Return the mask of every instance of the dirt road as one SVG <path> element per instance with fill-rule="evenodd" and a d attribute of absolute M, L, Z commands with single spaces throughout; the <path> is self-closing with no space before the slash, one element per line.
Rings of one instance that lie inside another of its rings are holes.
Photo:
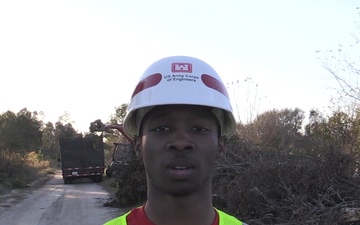
<path fill-rule="evenodd" d="M 83 179 L 74 181 L 73 184 L 64 185 L 61 174 L 56 174 L 38 189 L 34 189 L 30 191 L 25 191 L 13 192 L 7 196 L 1 196 L 3 199 L 0 205 L 0 225 L 79 225 L 100 225 L 109 220 L 116 217 L 124 212 L 120 209 L 105 207 L 102 206 L 110 197 L 109 193 L 104 190 L 99 184 L 90 182 L 90 179 Z"/>

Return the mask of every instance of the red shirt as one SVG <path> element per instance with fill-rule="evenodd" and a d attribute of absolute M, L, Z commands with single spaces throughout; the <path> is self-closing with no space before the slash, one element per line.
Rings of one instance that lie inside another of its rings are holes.
<path fill-rule="evenodd" d="M 130 225 L 156 225 L 150 221 L 147 217 L 144 210 L 144 206 L 142 207 L 134 208 L 129 214 L 127 217 L 127 224 Z M 210 225 L 218 225 L 219 223 L 219 216 L 216 210 L 215 211 L 215 218 L 212 224 Z"/>

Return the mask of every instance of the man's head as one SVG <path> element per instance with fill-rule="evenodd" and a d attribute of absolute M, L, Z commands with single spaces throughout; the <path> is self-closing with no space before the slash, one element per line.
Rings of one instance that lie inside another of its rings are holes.
<path fill-rule="evenodd" d="M 196 193 L 209 193 L 211 185 L 212 170 L 214 162 L 218 153 L 224 150 L 224 138 L 219 137 L 219 124 L 218 120 L 208 107 L 204 106 L 186 105 L 163 105 L 152 108 L 143 119 L 140 128 L 140 135 L 135 137 L 135 148 L 141 153 L 147 176 L 149 190 L 157 190 L 172 196 L 181 197 L 187 196 Z"/>
<path fill-rule="evenodd" d="M 157 106 L 166 105 L 196 105 L 209 107 L 209 110 L 214 114 L 218 121 L 220 126 L 220 136 L 228 137 L 232 135 L 235 129 L 235 120 L 232 112 L 232 108 L 227 91 L 220 77 L 212 67 L 203 61 L 192 57 L 184 56 L 173 56 L 161 59 L 149 66 L 140 79 L 132 95 L 131 101 L 128 107 L 128 111 L 124 121 L 124 129 L 127 134 L 132 137 L 139 135 L 140 130 L 140 126 L 145 115 L 152 109 Z"/>

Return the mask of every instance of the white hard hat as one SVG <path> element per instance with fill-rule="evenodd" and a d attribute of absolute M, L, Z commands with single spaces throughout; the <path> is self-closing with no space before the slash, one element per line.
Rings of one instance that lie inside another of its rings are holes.
<path fill-rule="evenodd" d="M 189 105 L 199 105 L 213 107 L 213 112 L 218 119 L 221 129 L 221 136 L 229 137 L 233 134 L 236 124 L 235 119 L 232 112 L 232 108 L 227 91 L 221 79 L 215 70 L 209 65 L 203 61 L 196 58 L 185 56 L 171 56 L 157 61 L 148 67 L 141 77 L 133 93 L 127 109 L 127 114 L 124 120 L 124 130 L 129 136 L 133 137 L 139 135 L 139 131 L 142 119 L 149 110 L 155 106 L 164 105 L 184 104 Z"/>

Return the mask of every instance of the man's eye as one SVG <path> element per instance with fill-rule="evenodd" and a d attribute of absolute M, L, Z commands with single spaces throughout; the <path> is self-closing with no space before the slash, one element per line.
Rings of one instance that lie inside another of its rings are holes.
<path fill-rule="evenodd" d="M 163 126 L 162 126 L 155 128 L 154 131 L 159 132 L 164 132 L 169 130 L 169 127 Z"/>
<path fill-rule="evenodd" d="M 203 127 L 195 127 L 194 126 L 193 131 L 200 132 L 205 132 L 209 130 Z"/>

